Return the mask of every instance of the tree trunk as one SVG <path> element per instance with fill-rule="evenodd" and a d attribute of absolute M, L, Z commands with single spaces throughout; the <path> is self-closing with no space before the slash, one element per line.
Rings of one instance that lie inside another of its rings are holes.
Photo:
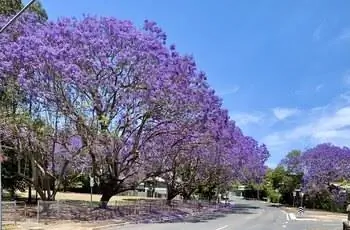
<path fill-rule="evenodd" d="M 186 188 L 188 189 L 183 189 L 182 194 L 184 200 L 186 201 L 191 200 L 193 193 L 194 195 L 195 189 L 191 188 Z"/>
<path fill-rule="evenodd" d="M 63 183 L 63 192 L 66 192 L 67 190 L 67 183 Z"/>
<path fill-rule="evenodd" d="M 113 193 L 109 191 L 103 191 L 102 194 L 102 196 L 100 200 L 100 208 L 105 209 L 106 209 L 109 201 L 113 195 Z"/>
<path fill-rule="evenodd" d="M 171 205 L 171 201 L 179 194 L 173 190 L 169 189 L 168 188 L 167 197 L 167 203 L 166 201 L 167 205 L 171 206 L 169 205 Z"/>
<path fill-rule="evenodd" d="M 16 189 L 12 188 L 9 190 L 10 194 L 11 200 L 15 200 L 16 196 L 15 198 L 15 190 Z"/>
<path fill-rule="evenodd" d="M 183 198 L 183 199 L 185 202 L 191 200 L 191 194 L 186 193 L 182 194 Z"/>
<path fill-rule="evenodd" d="M 29 185 L 28 190 L 28 200 L 27 201 L 29 204 L 32 203 L 32 187 L 33 186 Z"/>

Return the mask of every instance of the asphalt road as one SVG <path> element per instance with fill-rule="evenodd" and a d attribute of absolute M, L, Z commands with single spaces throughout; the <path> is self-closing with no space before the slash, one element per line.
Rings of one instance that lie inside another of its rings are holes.
<path fill-rule="evenodd" d="M 256 201 L 247 201 L 241 200 L 235 202 L 235 208 L 228 214 L 212 217 L 205 216 L 193 218 L 190 218 L 182 222 L 177 223 L 157 224 L 146 224 L 128 225 L 105 229 L 108 230 L 118 230 L 116 229 L 125 230 L 242 230 L 279 230 L 283 229 L 292 230 L 333 230 L 342 229 L 342 222 L 327 222 L 303 220 L 291 220 L 287 213 L 281 210 L 280 208 L 271 206 L 271 205 Z"/>

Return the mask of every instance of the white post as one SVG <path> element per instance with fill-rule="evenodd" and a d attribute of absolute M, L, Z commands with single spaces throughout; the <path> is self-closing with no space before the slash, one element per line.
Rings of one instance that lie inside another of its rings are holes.
<path fill-rule="evenodd" d="M 303 201 L 304 193 L 302 192 L 300 193 L 301 199 L 301 207 L 303 207 Z"/>
<path fill-rule="evenodd" d="M 37 221 L 39 224 L 39 220 L 40 206 L 40 200 L 38 200 L 37 205 Z"/>
<path fill-rule="evenodd" d="M 14 216 L 15 220 L 15 222 L 14 220 L 16 226 L 17 216 L 17 210 L 16 201 L 14 201 L 14 205 L 15 217 Z"/>
<path fill-rule="evenodd" d="M 93 203 L 93 197 L 92 199 L 93 193 L 94 179 L 90 174 L 90 205 L 91 209 L 93 206 L 92 201 Z"/>

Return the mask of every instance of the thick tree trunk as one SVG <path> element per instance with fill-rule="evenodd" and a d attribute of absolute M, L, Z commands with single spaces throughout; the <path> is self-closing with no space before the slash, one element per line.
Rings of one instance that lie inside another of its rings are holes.
<path fill-rule="evenodd" d="M 113 193 L 109 191 L 104 191 L 106 192 L 102 192 L 102 196 L 100 200 L 100 208 L 105 209 L 106 209 L 109 201 L 112 198 L 113 194 Z"/>
<path fill-rule="evenodd" d="M 191 200 L 191 194 L 185 193 L 182 195 L 183 197 L 184 202 L 186 202 L 190 200 Z"/>
<path fill-rule="evenodd" d="M 183 199 L 186 201 L 191 200 L 192 198 L 192 196 L 196 190 L 196 189 L 191 188 L 189 189 L 188 189 L 182 192 Z"/>
<path fill-rule="evenodd" d="M 175 194 L 169 194 L 168 192 L 167 197 L 167 205 L 169 205 L 170 207 L 172 200 L 178 195 L 174 193 Z"/>
<path fill-rule="evenodd" d="M 167 203 L 166 201 L 167 205 L 171 206 L 169 205 L 171 205 L 171 201 L 178 195 L 178 193 L 172 189 L 168 189 L 170 188 L 168 186 L 167 197 Z"/>
<path fill-rule="evenodd" d="M 16 199 L 15 194 L 16 196 L 15 191 L 15 190 L 16 189 L 12 188 L 9 190 L 11 199 L 14 200 Z"/>
<path fill-rule="evenodd" d="M 63 192 L 66 192 L 67 190 L 67 184 L 65 182 L 63 185 Z"/>

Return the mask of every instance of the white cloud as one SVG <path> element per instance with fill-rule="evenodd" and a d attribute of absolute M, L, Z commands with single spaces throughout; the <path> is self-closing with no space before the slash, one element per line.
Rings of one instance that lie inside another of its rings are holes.
<path fill-rule="evenodd" d="M 262 114 L 258 114 L 240 113 L 231 113 L 230 115 L 231 119 L 235 120 L 238 126 L 244 126 L 250 124 L 256 124 L 262 121 L 263 120 L 263 116 Z"/>
<path fill-rule="evenodd" d="M 345 105 L 332 112 L 328 110 L 326 114 L 314 113 L 319 110 L 310 110 L 309 117 L 307 117 L 308 122 L 301 123 L 294 128 L 278 132 L 273 133 L 265 137 L 262 141 L 269 146 L 274 148 L 279 146 L 288 145 L 292 145 L 296 143 L 300 143 L 301 141 L 312 144 L 312 145 L 325 142 L 330 142 L 339 145 L 350 145 L 350 105 Z"/>
<path fill-rule="evenodd" d="M 275 116 L 278 120 L 283 120 L 291 116 L 295 115 L 300 112 L 298 109 L 294 108 L 280 108 L 279 107 L 272 109 L 272 110 Z"/>
<path fill-rule="evenodd" d="M 263 143 L 267 144 L 270 147 L 280 146 L 284 144 L 285 144 L 286 140 L 284 140 L 282 136 L 280 135 L 282 134 L 280 134 L 276 132 L 276 133 L 271 134 L 267 136 L 263 139 Z"/>
<path fill-rule="evenodd" d="M 237 86 L 234 86 L 230 89 L 225 91 L 225 90 L 221 92 L 219 92 L 220 97 L 221 96 L 233 94 L 238 92 L 240 88 L 240 87 L 236 85 Z"/>

